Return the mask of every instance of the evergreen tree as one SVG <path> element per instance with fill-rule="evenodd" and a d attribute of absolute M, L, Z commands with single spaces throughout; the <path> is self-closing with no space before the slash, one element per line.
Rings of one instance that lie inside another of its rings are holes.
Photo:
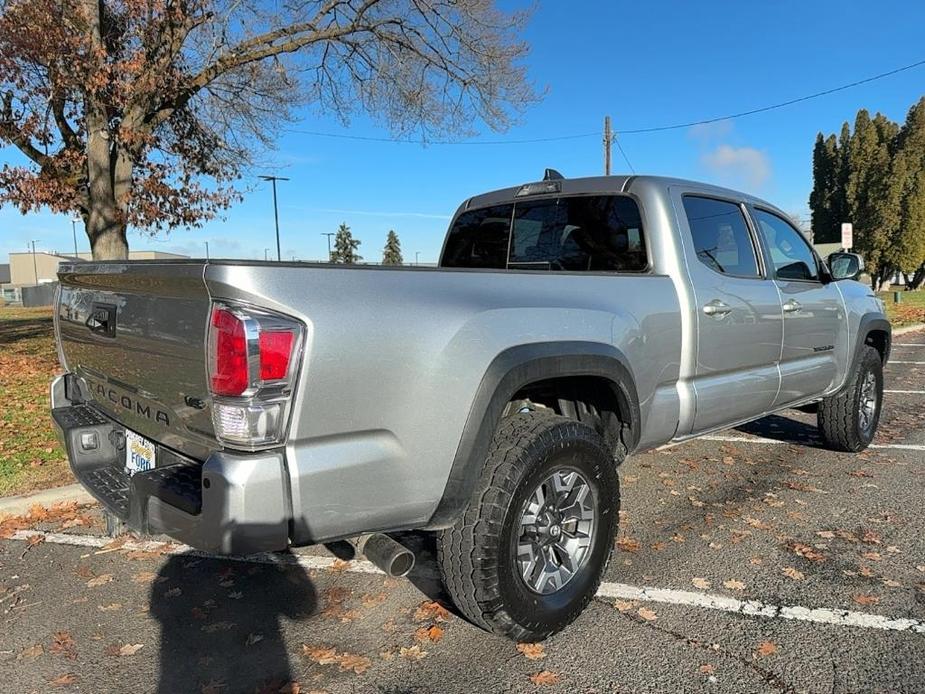
<path fill-rule="evenodd" d="M 890 254 L 893 264 L 906 275 L 911 288 L 918 288 L 925 279 L 925 96 L 908 111 L 906 120 L 897 136 L 894 160 L 893 180 L 898 219 L 895 226 Z"/>
<path fill-rule="evenodd" d="M 335 248 L 331 251 L 330 258 L 330 263 L 349 264 L 355 264 L 363 258 L 356 252 L 362 241 L 352 238 L 350 227 L 344 222 L 338 228 L 335 238 Z"/>
<path fill-rule="evenodd" d="M 810 196 L 809 204 L 811 211 L 811 225 L 814 241 L 818 243 L 830 243 L 838 241 L 840 237 L 840 224 L 842 220 L 839 217 L 841 205 L 837 204 L 839 177 L 839 155 L 834 135 L 825 138 L 820 131 L 817 136 L 813 152 L 813 189 Z"/>
<path fill-rule="evenodd" d="M 403 260 L 399 238 L 393 229 L 388 232 L 386 243 L 383 252 L 382 265 L 403 265 Z"/>

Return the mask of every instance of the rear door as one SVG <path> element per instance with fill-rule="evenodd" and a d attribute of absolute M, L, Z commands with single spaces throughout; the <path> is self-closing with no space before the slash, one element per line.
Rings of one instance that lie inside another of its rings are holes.
<path fill-rule="evenodd" d="M 758 416 L 769 410 L 777 395 L 779 386 L 778 364 L 782 342 L 781 308 L 777 288 L 767 276 L 757 240 L 749 224 L 744 205 L 740 201 L 673 189 L 694 299 L 693 319 L 697 333 L 697 352 L 694 382 L 696 409 L 692 432 L 697 433 Z"/>
<path fill-rule="evenodd" d="M 56 308 L 60 342 L 67 370 L 80 376 L 84 391 L 102 411 L 132 430 L 163 445 L 203 460 L 216 446 L 209 404 L 205 342 L 210 312 L 210 298 L 203 279 L 204 262 L 193 261 L 174 263 L 83 263 L 63 267 L 59 299 Z"/>
<path fill-rule="evenodd" d="M 823 283 L 820 269 L 820 264 L 811 247 L 802 234 L 788 221 L 776 212 L 756 206 L 750 209 L 764 246 L 767 262 L 780 292 L 783 316 L 783 346 L 781 360 L 781 388 L 774 407 L 813 397 L 828 390 L 842 371 L 838 365 L 847 360 L 847 321 L 842 297 L 834 283 Z"/>

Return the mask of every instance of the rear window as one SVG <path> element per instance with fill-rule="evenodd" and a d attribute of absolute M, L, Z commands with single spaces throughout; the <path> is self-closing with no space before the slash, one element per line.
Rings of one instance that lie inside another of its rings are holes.
<path fill-rule="evenodd" d="M 456 220 L 448 236 L 441 266 L 548 271 L 644 272 L 648 264 L 640 213 L 635 201 L 627 196 L 609 195 L 533 200 L 464 212 Z"/>

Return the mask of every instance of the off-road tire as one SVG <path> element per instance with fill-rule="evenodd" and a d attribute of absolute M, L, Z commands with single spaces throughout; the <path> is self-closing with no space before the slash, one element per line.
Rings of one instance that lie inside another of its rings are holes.
<path fill-rule="evenodd" d="M 445 588 L 459 610 L 470 622 L 484 629 L 522 642 L 538 642 L 563 629 L 578 617 L 596 593 L 611 555 L 618 526 L 619 482 L 616 467 L 625 454 L 621 444 L 615 456 L 608 448 L 600 434 L 586 424 L 546 411 L 516 413 L 503 419 L 495 432 L 481 476 L 465 510 L 454 526 L 438 533 L 438 563 Z M 596 510 L 596 530 L 583 564 L 566 584 L 549 595 L 530 591 L 517 571 L 513 533 L 520 533 L 520 517 L 524 502 L 542 480 L 565 464 L 579 471 L 590 485 Z"/>
<path fill-rule="evenodd" d="M 865 344 L 853 370 L 849 375 L 845 386 L 842 390 L 820 402 L 818 412 L 818 428 L 827 448 L 838 451 L 851 452 L 858 452 L 866 449 L 875 435 L 881 412 L 883 397 L 883 367 L 880 355 L 875 348 Z M 875 411 L 870 425 L 866 429 L 862 427 L 860 413 L 863 384 L 871 373 L 875 380 L 876 396 Z"/>

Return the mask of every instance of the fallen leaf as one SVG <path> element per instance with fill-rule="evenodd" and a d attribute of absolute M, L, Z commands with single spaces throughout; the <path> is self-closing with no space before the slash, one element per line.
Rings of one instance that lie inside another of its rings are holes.
<path fill-rule="evenodd" d="M 875 605 L 880 602 L 880 598 L 878 597 L 866 594 L 861 594 L 853 596 L 853 600 L 858 604 L 866 606 Z"/>
<path fill-rule="evenodd" d="M 627 612 L 631 611 L 636 608 L 636 603 L 629 601 L 619 600 L 615 600 L 614 606 L 618 611 L 623 612 Z"/>
<path fill-rule="evenodd" d="M 703 664 L 699 667 L 699 671 L 704 674 L 712 674 L 715 672 L 715 668 L 712 664 Z"/>
<path fill-rule="evenodd" d="M 817 562 L 823 562 L 826 558 L 824 554 L 810 546 L 799 542 L 791 542 L 788 547 L 796 554 L 810 561 Z"/>
<path fill-rule="evenodd" d="M 773 654 L 777 652 L 778 648 L 776 644 L 769 641 L 765 641 L 760 644 L 756 652 L 757 655 L 761 657 L 765 657 Z"/>
<path fill-rule="evenodd" d="M 77 681 L 78 677 L 75 673 L 64 673 L 52 679 L 48 680 L 48 682 L 51 686 L 58 687 L 63 687 L 72 685 Z"/>
<path fill-rule="evenodd" d="M 692 584 L 699 589 L 704 590 L 711 588 L 711 582 L 704 578 L 696 577 L 691 579 Z"/>
<path fill-rule="evenodd" d="M 408 660 L 419 660 L 425 657 L 427 653 L 421 649 L 419 645 L 408 647 L 402 647 L 399 652 L 400 656 Z"/>
<path fill-rule="evenodd" d="M 536 685 L 551 685 L 558 684 L 560 679 L 559 675 L 553 672 L 547 670 L 543 670 L 532 675 L 528 678 Z"/>
<path fill-rule="evenodd" d="M 50 650 L 54 654 L 63 656 L 70 660 L 76 660 L 77 656 L 76 645 L 68 631 L 61 631 L 53 633 L 52 644 Z"/>
<path fill-rule="evenodd" d="M 803 573 L 797 569 L 793 567 L 785 567 L 782 571 L 783 574 L 789 578 L 796 581 L 804 580 L 805 577 Z"/>
<path fill-rule="evenodd" d="M 658 618 L 656 612 L 648 608 L 640 607 L 637 611 L 638 616 L 647 621 L 652 621 Z"/>
<path fill-rule="evenodd" d="M 163 595 L 163 597 L 168 598 L 179 597 L 182 593 L 182 589 L 178 587 L 174 587 L 166 591 Z"/>
<path fill-rule="evenodd" d="M 111 603 L 107 605 L 99 605 L 98 610 L 105 612 L 112 611 L 116 611 L 122 608 L 122 603 Z"/>
<path fill-rule="evenodd" d="M 435 601 L 422 602 L 416 610 L 414 617 L 416 621 L 434 620 L 437 621 L 448 621 L 450 617 L 448 610 Z"/>
<path fill-rule="evenodd" d="M 825 539 L 834 539 L 835 535 L 834 531 L 819 531 L 815 534 L 818 536 Z"/>
<path fill-rule="evenodd" d="M 139 650 L 143 648 L 143 644 L 126 644 L 119 648 L 118 653 L 119 656 L 130 656 L 136 654 Z"/>
<path fill-rule="evenodd" d="M 741 591 L 745 589 L 745 584 L 738 580 L 732 579 L 723 582 L 723 586 L 728 589 L 732 590 Z"/>
<path fill-rule="evenodd" d="M 876 552 L 867 552 L 861 554 L 862 558 L 872 561 L 881 561 L 882 557 L 880 553 Z"/>
<path fill-rule="evenodd" d="M 515 646 L 519 652 L 527 658 L 531 660 L 535 660 L 542 659 L 546 657 L 544 646 L 538 643 L 519 643 Z"/>
<path fill-rule="evenodd" d="M 25 648 L 17 655 L 17 660 L 26 659 L 34 659 L 43 655 L 44 653 L 44 648 L 42 644 L 36 644 Z"/>
<path fill-rule="evenodd" d="M 134 583 L 143 584 L 148 583 L 154 580 L 158 576 L 154 572 L 146 571 L 136 573 L 132 576 L 132 580 Z"/>
<path fill-rule="evenodd" d="M 357 674 L 363 674 L 372 664 L 371 660 L 367 657 L 353 654 L 343 653 L 338 657 L 338 663 L 340 670 L 345 671 L 351 670 Z"/>
<path fill-rule="evenodd" d="M 639 541 L 633 538 L 627 536 L 623 536 L 617 540 L 616 547 L 622 551 L 634 553 L 640 549 L 641 545 Z"/>
<path fill-rule="evenodd" d="M 257 644 L 265 638 L 262 634 L 257 634 L 253 633 L 249 634 L 246 640 L 246 646 L 251 646 Z"/>
<path fill-rule="evenodd" d="M 335 559 L 332 565 L 330 570 L 334 572 L 344 572 L 349 566 L 351 562 L 339 559 Z"/>
<path fill-rule="evenodd" d="M 442 628 L 436 625 L 433 625 L 429 627 L 422 627 L 417 630 L 414 637 L 419 641 L 426 641 L 437 642 L 442 639 L 444 632 Z"/>
<path fill-rule="evenodd" d="M 110 574 L 102 574 L 86 582 L 87 587 L 97 587 L 103 585 L 112 581 L 114 577 Z"/>
<path fill-rule="evenodd" d="M 244 594 L 240 591 L 233 591 L 228 594 L 228 598 L 233 600 L 237 600 L 242 598 Z"/>
<path fill-rule="evenodd" d="M 337 662 L 337 654 L 336 649 L 327 647 L 313 647 L 303 644 L 302 647 L 302 654 L 318 664 L 323 665 L 331 664 Z"/>

